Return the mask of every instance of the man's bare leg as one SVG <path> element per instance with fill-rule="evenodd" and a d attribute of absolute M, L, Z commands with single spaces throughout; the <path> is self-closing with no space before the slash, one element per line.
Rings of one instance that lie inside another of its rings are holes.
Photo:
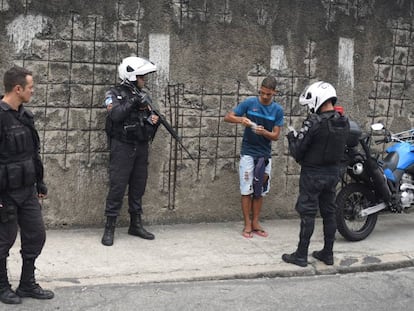
<path fill-rule="evenodd" d="M 250 195 L 242 195 L 241 202 L 242 206 L 242 210 L 244 221 L 244 232 L 251 232 L 252 230 L 252 223 L 250 217 L 250 216 L 252 209 L 252 199 Z"/>
<path fill-rule="evenodd" d="M 259 223 L 260 214 L 263 202 L 263 197 L 258 197 L 260 198 L 253 198 L 252 206 L 253 214 L 252 225 L 252 229 L 255 230 L 262 229 Z"/>
<path fill-rule="evenodd" d="M 260 224 L 259 223 L 260 218 L 260 214 L 263 203 L 263 197 L 261 196 L 258 198 L 253 198 L 252 206 L 253 214 L 252 225 L 252 229 L 255 230 L 262 229 Z M 263 186 L 264 185 L 268 182 L 269 177 L 266 173 L 264 176 Z"/>

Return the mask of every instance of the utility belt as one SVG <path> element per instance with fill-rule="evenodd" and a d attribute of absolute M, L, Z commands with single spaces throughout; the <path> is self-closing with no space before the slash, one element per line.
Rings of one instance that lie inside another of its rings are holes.
<path fill-rule="evenodd" d="M 1 199 L 5 196 L 1 193 L 0 194 L 0 223 L 6 223 L 15 221 L 17 218 L 17 209 L 16 205 L 8 201 Z"/>
<path fill-rule="evenodd" d="M 14 163 L 4 164 L 0 164 L 0 192 L 8 190 L 13 190 L 25 187 L 34 185 L 36 182 L 36 169 L 33 160 L 31 158 L 26 160 Z"/>
<path fill-rule="evenodd" d="M 156 130 L 156 126 L 153 125 L 149 119 L 150 117 L 147 112 L 143 112 L 139 113 L 138 119 L 134 120 L 128 120 L 122 124 L 115 126 L 112 137 L 113 137 L 123 142 L 129 143 L 140 142 L 146 142 L 150 141 L 154 138 Z"/>

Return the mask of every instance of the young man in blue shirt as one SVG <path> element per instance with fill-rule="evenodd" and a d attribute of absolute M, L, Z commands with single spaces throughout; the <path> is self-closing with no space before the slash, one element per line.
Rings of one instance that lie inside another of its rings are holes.
<path fill-rule="evenodd" d="M 242 234 L 245 238 L 249 238 L 253 237 L 253 233 L 265 237 L 269 235 L 261 226 L 259 222 L 260 213 L 263 202 L 263 196 L 269 192 L 270 186 L 271 160 L 271 142 L 276 141 L 279 137 L 283 121 L 284 114 L 281 106 L 273 101 L 273 97 L 276 93 L 276 78 L 268 76 L 263 80 L 260 89 L 259 96 L 248 98 L 241 103 L 224 117 L 224 121 L 232 123 L 241 124 L 245 127 L 242 143 L 239 171 L 240 179 L 241 202 L 244 221 L 244 228 Z"/>

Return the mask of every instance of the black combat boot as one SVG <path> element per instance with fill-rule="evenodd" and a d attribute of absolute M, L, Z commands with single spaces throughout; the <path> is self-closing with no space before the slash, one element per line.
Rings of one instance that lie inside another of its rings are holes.
<path fill-rule="evenodd" d="M 283 254 L 282 256 L 282 260 L 288 263 L 294 264 L 302 267 L 306 267 L 308 263 L 307 257 L 308 253 L 308 251 L 309 241 L 305 241 L 301 240 L 298 245 L 298 247 L 296 251 L 290 254 Z"/>
<path fill-rule="evenodd" d="M 128 234 L 136 236 L 138 236 L 144 239 L 152 240 L 156 237 L 153 234 L 147 231 L 143 228 L 141 217 L 141 214 L 135 213 L 131 213 L 130 216 L 130 224 L 128 232 Z"/>
<path fill-rule="evenodd" d="M 302 267 L 306 267 L 308 263 L 307 259 L 307 255 L 299 254 L 296 250 L 296 252 L 289 254 L 283 254 L 282 256 L 282 260 L 288 263 L 294 264 Z"/>
<path fill-rule="evenodd" d="M 334 265 L 333 251 L 333 247 L 335 238 L 336 226 L 336 222 L 334 214 L 332 216 L 323 218 L 324 242 L 324 246 L 322 250 L 312 252 L 312 256 L 318 260 L 323 262 L 327 265 Z"/>
<path fill-rule="evenodd" d="M 1 260 L 0 258 L 0 301 L 6 304 L 20 304 L 22 301 L 20 297 L 16 295 L 16 294 L 11 288 L 11 286 L 8 281 L 7 270 L 6 262 L 6 258 L 2 258 Z"/>
<path fill-rule="evenodd" d="M 113 244 L 114 238 L 114 234 L 116 223 L 116 216 L 108 216 L 106 221 L 104 233 L 101 241 L 103 245 L 108 246 L 114 245 Z"/>
<path fill-rule="evenodd" d="M 20 284 L 16 290 L 16 294 L 21 297 L 29 297 L 37 299 L 51 299 L 54 297 L 54 293 L 49 290 L 45 290 L 38 284 L 36 282 L 34 274 L 35 267 L 34 265 L 35 259 L 31 258 L 32 259 L 23 259 L 22 272 L 20 280 Z"/>
<path fill-rule="evenodd" d="M 314 229 L 314 218 L 307 216 L 302 216 L 301 219 L 300 232 L 299 237 L 299 241 L 297 249 L 294 253 L 290 254 L 282 254 L 282 260 L 288 263 L 294 264 L 302 267 L 306 267 L 308 263 L 307 257 L 308 255 L 308 250 L 310 242 L 310 239 L 313 233 Z"/>
<path fill-rule="evenodd" d="M 332 265 L 334 264 L 333 253 L 329 254 L 324 252 L 324 250 L 319 250 L 321 251 L 314 251 L 312 254 L 312 256 L 318 260 L 323 262 L 327 265 Z"/>
<path fill-rule="evenodd" d="M 312 256 L 318 260 L 323 262 L 327 265 L 332 265 L 334 264 L 333 251 L 333 247 L 334 241 L 332 238 L 331 240 L 325 239 L 324 247 L 322 250 L 318 251 L 314 251 L 312 254 Z"/>

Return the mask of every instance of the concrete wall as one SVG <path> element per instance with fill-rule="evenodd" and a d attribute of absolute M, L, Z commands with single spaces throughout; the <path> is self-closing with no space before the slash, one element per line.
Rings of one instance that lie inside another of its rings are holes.
<path fill-rule="evenodd" d="M 150 82 L 151 92 L 164 113 L 183 138 L 183 142 L 196 160 L 192 161 L 162 127 L 151 148 L 150 176 L 144 201 L 145 219 L 148 223 L 163 223 L 241 220 L 237 167 L 242 131 L 242 127 L 222 122 L 224 114 L 247 96 L 255 95 L 262 78 L 271 73 L 279 80 L 279 93 L 275 98 L 285 108 L 286 122 L 298 128 L 307 111 L 298 106 L 297 97 L 307 84 L 319 79 L 327 80 L 337 87 L 339 100 L 348 114 L 366 127 L 373 122 L 382 121 L 395 132 L 413 127 L 414 71 L 414 4 L 412 0 L 288 0 L 113 0 L 109 1 L 61 0 L 4 0 L 0 3 L 1 75 L 12 63 L 24 66 L 35 72 L 36 93 L 29 106 L 35 113 L 42 144 L 42 151 L 50 193 L 49 198 L 43 201 L 45 218 L 49 227 L 102 225 L 107 187 L 108 154 L 103 130 L 105 113 L 101 103 L 105 89 L 117 82 L 117 66 L 121 59 L 132 54 L 149 58 L 158 64 L 160 69 Z M 264 204 L 263 217 L 270 218 L 293 216 L 298 183 L 298 166 L 287 154 L 287 143 L 283 134 L 273 147 L 272 189 Z M 124 223 L 126 215 L 125 205 L 122 211 Z"/>

